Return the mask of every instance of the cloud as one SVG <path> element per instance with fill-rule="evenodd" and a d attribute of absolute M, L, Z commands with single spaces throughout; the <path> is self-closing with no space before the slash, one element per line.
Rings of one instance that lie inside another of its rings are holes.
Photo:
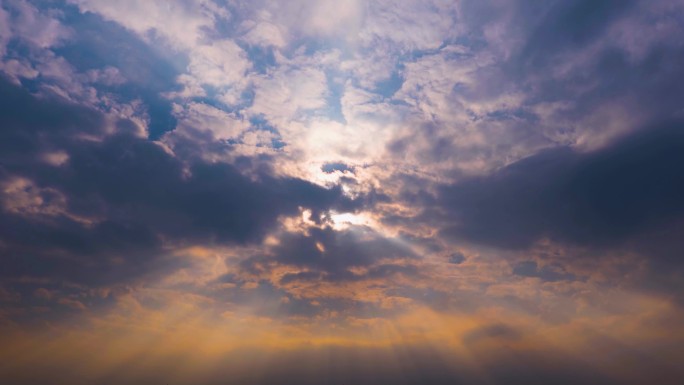
<path fill-rule="evenodd" d="M 349 207 L 352 203 L 342 196 L 340 189 L 327 190 L 302 180 L 272 177 L 267 174 L 259 174 L 257 182 L 243 175 L 232 165 L 219 163 L 209 164 L 198 160 L 182 162 L 157 144 L 126 130 L 132 124 L 124 120 L 113 122 L 117 130 L 110 135 L 107 120 L 101 113 L 56 99 L 38 99 L 5 82 L 0 95 L 6 106 L 14 106 L 11 113 L 3 116 L 2 178 L 5 184 L 3 199 L 4 255 L 25 255 L 4 272 L 5 276 L 20 275 L 66 275 L 69 279 L 95 282 L 107 279 L 127 279 L 144 272 L 146 264 L 163 253 L 163 245 L 170 239 L 174 243 L 192 242 L 241 243 L 257 241 L 274 225 L 278 216 L 296 213 L 300 206 L 323 211 L 341 205 Z M 58 150 L 68 155 L 68 160 L 58 166 L 40 161 L 37 155 Z M 62 264 L 59 255 L 82 261 L 75 264 Z"/>
<path fill-rule="evenodd" d="M 248 129 L 248 124 L 242 118 L 206 104 L 196 103 L 191 103 L 184 106 L 176 105 L 176 117 L 179 122 L 174 131 L 173 136 L 182 135 L 187 135 L 192 131 L 207 132 L 211 134 L 211 141 L 236 140 Z"/>
<path fill-rule="evenodd" d="M 456 265 L 464 263 L 467 259 L 465 255 L 464 254 L 460 252 L 456 252 L 449 257 L 449 263 L 456 264 Z"/>
<path fill-rule="evenodd" d="M 495 324 L 491 325 L 485 326 L 467 333 L 463 338 L 465 344 L 470 345 L 476 344 L 485 340 L 489 339 L 512 340 L 516 340 L 521 338 L 520 332 L 511 327 L 504 324 Z"/>
<path fill-rule="evenodd" d="M 194 46 L 203 35 L 202 29 L 212 27 L 218 18 L 227 18 L 231 14 L 224 8 L 216 5 L 213 1 L 199 0 L 181 1 L 170 4 L 163 1 L 150 1 L 143 3 L 128 1 L 114 5 L 106 1 L 94 0 L 70 0 L 69 2 L 76 5 L 84 12 L 97 12 L 106 18 L 117 22 L 142 36 L 151 37 L 156 32 L 173 45 L 180 48 L 186 48 Z"/>
<path fill-rule="evenodd" d="M 574 244 L 598 246 L 619 245 L 641 234 L 672 225 L 681 217 L 684 207 L 678 197 L 684 192 L 684 182 L 678 172 L 679 165 L 683 163 L 684 138 L 681 134 L 681 122 L 675 120 L 624 138 L 602 151 L 582 153 L 565 148 L 549 150 L 514 163 L 488 176 L 469 179 L 441 188 L 438 199 L 447 216 L 450 225 L 444 230 L 444 234 L 465 240 L 507 248 L 527 247 L 545 237 Z"/>
<path fill-rule="evenodd" d="M 0 7 L 0 21 L 2 21 L 0 29 L 0 54 L 4 56 L 6 52 L 6 46 L 10 39 L 12 35 L 10 26 L 9 17 L 10 17 L 8 13 L 4 8 Z"/>
<path fill-rule="evenodd" d="M 194 48 L 190 56 L 190 62 L 188 66 L 188 73 L 202 84 L 218 88 L 233 85 L 242 81 L 250 64 L 244 51 L 232 40 L 213 41 L 210 45 L 201 45 Z"/>
<path fill-rule="evenodd" d="M 621 1 L 606 0 L 597 2 L 587 1 L 578 1 L 566 4 L 561 3 L 550 5 L 545 9 L 545 15 L 541 21 L 532 27 L 530 37 L 521 51 L 520 56 L 525 58 L 525 62 L 536 67 L 540 65 L 538 62 L 556 58 L 559 51 L 575 49 L 592 44 L 598 36 L 603 35 L 608 27 L 634 5 L 635 1 Z"/>
<path fill-rule="evenodd" d="M 280 27 L 267 21 L 261 21 L 257 22 L 251 21 L 247 21 L 242 24 L 249 30 L 240 38 L 250 44 L 264 47 L 273 46 L 281 48 L 288 44 Z"/>
<path fill-rule="evenodd" d="M 455 3 L 440 0 L 425 2 L 405 2 L 400 5 L 390 1 L 381 1 L 375 2 L 368 6 L 366 22 L 358 37 L 369 46 L 374 46 L 377 40 L 388 40 L 396 45 L 397 50 L 426 50 L 435 49 L 458 35 L 460 31 L 456 24 L 457 17 Z"/>
<path fill-rule="evenodd" d="M 8 17 L 8 13 L 5 9 L 10 11 L 9 15 L 10 21 L 6 24 L 6 28 L 11 30 L 2 33 L 4 39 L 17 38 L 22 40 L 38 48 L 48 48 L 56 46 L 62 41 L 70 36 L 72 32 L 69 28 L 63 25 L 56 19 L 41 12 L 34 6 L 27 1 L 19 0 L 11 0 L 4 3 L 3 10 L 4 17 Z M 6 35 L 11 33 L 11 38 Z"/>
<path fill-rule="evenodd" d="M 525 277 L 530 277 L 539 278 L 545 281 L 573 280 L 577 279 L 574 275 L 564 272 L 562 268 L 551 266 L 539 266 L 537 262 L 533 261 L 523 261 L 514 266 L 513 270 L 513 274 Z"/>
<path fill-rule="evenodd" d="M 180 0 L 113 3 L 99 0 L 41 1 L 7 0 L 0 3 L 0 275 L 0 337 L 7 342 L 0 351 L 0 376 L 14 383 L 148 383 L 153 382 L 394 383 L 666 383 L 680 377 L 682 301 L 684 205 L 682 110 L 684 90 L 684 6 L 673 0 L 480 1 Z"/>
<path fill-rule="evenodd" d="M 319 69 L 309 67 L 307 68 L 297 68 L 289 69 L 283 68 L 270 76 L 266 76 L 255 80 L 256 85 L 254 105 L 249 109 L 252 114 L 262 114 L 269 120 L 285 125 L 290 120 L 300 118 L 304 113 L 325 107 L 325 97 L 327 93 L 327 82 L 325 73 Z"/>
<path fill-rule="evenodd" d="M 405 59 L 400 66 L 403 83 L 393 98 L 409 104 L 415 118 L 407 121 L 407 128 L 389 140 L 388 152 L 398 153 L 441 177 L 457 177 L 461 174 L 484 174 L 548 148 L 571 146 L 586 150 L 601 148 L 623 135 L 667 118 L 679 117 L 681 108 L 672 96 L 683 92 L 679 67 L 667 64 L 681 61 L 681 46 L 669 37 L 683 33 L 681 28 L 670 23 L 668 14 L 681 14 L 675 5 L 652 7 L 632 2 L 610 3 L 578 2 L 540 5 L 541 11 L 533 12 L 527 3 L 491 3 L 486 5 L 462 2 L 459 11 L 472 17 L 462 19 L 463 27 L 478 44 L 446 44 L 440 49 Z M 629 31 L 644 31 L 644 40 L 635 40 Z M 534 58 L 534 50 L 538 50 L 539 58 Z"/>
<path fill-rule="evenodd" d="M 53 352 L 70 345 L 70 354 L 29 357 L 17 362 L 10 356 L 4 358 L 16 364 L 3 369 L 3 375 L 18 384 L 35 384 L 52 380 L 80 385 L 95 382 L 112 385 L 117 383 L 138 384 L 172 381 L 184 383 L 199 381 L 206 383 L 223 382 L 249 384 L 271 383 L 276 384 L 317 384 L 323 381 L 333 384 L 357 383 L 362 384 L 386 383 L 401 384 L 543 384 L 551 382 L 563 384 L 639 384 L 655 377 L 661 384 L 676 384 L 678 372 L 674 366 L 654 360 L 646 354 L 621 352 L 617 342 L 606 339 L 600 347 L 580 358 L 570 356 L 562 349 L 549 349 L 548 345 L 536 345 L 527 349 L 517 349 L 511 345 L 495 348 L 487 345 L 487 341 L 506 341 L 511 344 L 525 340 L 525 335 L 504 324 L 488 324 L 467 334 L 472 347 L 461 354 L 446 349 L 417 343 L 398 346 L 369 346 L 363 347 L 306 345 L 279 350 L 267 349 L 269 333 L 249 336 L 264 342 L 263 347 L 224 351 L 218 345 L 241 344 L 241 340 L 224 339 L 207 331 L 207 326 L 189 321 L 194 326 L 206 326 L 201 328 L 176 328 L 174 332 L 155 332 L 152 337 L 164 337 L 173 342 L 159 346 L 151 343 L 155 339 L 140 332 L 129 334 L 114 334 L 115 341 L 82 329 L 53 340 L 43 348 Z M 602 370 L 596 366 L 599 361 L 618 362 L 625 359 L 640 359 L 640 368 L 636 370 Z M 18 340 L 10 335 L 6 341 L 16 354 L 28 352 L 40 345 L 41 339 Z M 265 329 L 281 326 L 267 323 L 258 318 L 251 318 L 251 323 Z M 84 341 L 117 347 L 116 351 L 95 349 Z M 81 374 L 71 370 L 76 364 L 89 369 Z M 201 354 L 209 351 L 217 358 L 209 360 Z M 144 353 L 145 362 L 133 359 Z M 423 314 L 423 321 L 431 321 L 429 314 Z M 245 324 L 235 323 L 230 326 L 244 328 Z M 231 318 L 225 318 L 222 323 L 232 323 Z M 209 329 L 224 328 L 219 325 Z M 112 332 L 122 331 L 117 327 Z M 112 370 L 123 367 L 127 370 Z"/>
<path fill-rule="evenodd" d="M 308 234 L 285 234 L 280 236 L 278 244 L 271 248 L 265 256 L 257 257 L 245 264 L 253 270 L 255 262 L 262 263 L 270 260 L 278 264 L 293 266 L 306 269 L 307 273 L 317 272 L 326 274 L 325 280 L 352 280 L 356 279 L 353 268 L 368 268 L 380 261 L 407 258 L 415 258 L 413 252 L 398 240 L 386 239 L 369 229 L 361 227 L 343 231 L 336 231 L 329 227 L 309 229 Z M 307 275 L 302 275 L 300 279 L 306 279 Z M 293 280 L 296 276 L 292 276 L 287 279 Z"/>

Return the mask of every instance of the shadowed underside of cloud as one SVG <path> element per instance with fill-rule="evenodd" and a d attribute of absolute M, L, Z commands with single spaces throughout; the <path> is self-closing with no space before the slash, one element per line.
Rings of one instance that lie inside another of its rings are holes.
<path fill-rule="evenodd" d="M 514 163 L 488 176 L 470 179 L 453 185 L 442 187 L 439 193 L 439 205 L 447 216 L 450 225 L 443 230 L 443 234 L 475 242 L 507 248 L 524 248 L 545 237 L 565 243 L 602 247 L 615 246 L 668 229 L 681 229 L 684 211 L 684 175 L 681 171 L 684 164 L 684 123 L 675 120 L 624 138 L 607 148 L 595 152 L 581 153 L 565 148 L 549 150 Z M 672 237 L 670 246 L 676 246 L 678 237 Z"/>
<path fill-rule="evenodd" d="M 343 230 L 337 230 L 327 226 L 320 228 L 309 228 L 306 233 L 278 233 L 278 243 L 265 248 L 262 252 L 244 259 L 240 262 L 238 271 L 241 276 L 259 280 L 261 288 L 276 287 L 280 296 L 287 296 L 288 300 L 277 306 L 280 312 L 310 316 L 327 314 L 333 312 L 341 314 L 371 316 L 386 316 L 399 310 L 394 299 L 383 299 L 401 282 L 420 279 L 423 275 L 420 258 L 401 239 L 389 238 L 368 228 L 361 227 Z M 219 279 L 230 282 L 236 279 L 230 275 Z M 368 294 L 368 289 L 376 293 Z M 409 300 L 405 297 L 399 300 Z"/>
<path fill-rule="evenodd" d="M 353 209 L 355 203 L 343 197 L 340 188 L 327 190 L 302 180 L 272 177 L 265 172 L 253 177 L 244 176 L 234 166 L 224 163 L 206 163 L 199 160 L 179 160 L 158 144 L 136 135 L 133 123 L 123 120 L 111 121 L 95 111 L 47 97 L 39 99 L 4 81 L 0 86 L 0 102 L 7 109 L 0 119 L 0 153 L 4 211 L 0 222 L 3 258 L 8 262 L 2 272 L 5 277 L 43 275 L 102 284 L 106 280 L 124 280 L 146 271 L 146 266 L 160 254 L 168 244 L 180 245 L 199 242 L 219 244 L 258 242 L 275 223 L 278 216 L 297 214 L 300 207 L 318 211 L 334 208 Z M 108 134 L 109 125 L 115 126 L 116 133 Z M 51 154 L 62 154 L 52 161 Z"/>
<path fill-rule="evenodd" d="M 271 249 L 267 255 L 253 257 L 244 261 L 243 266 L 249 271 L 254 271 L 256 265 L 271 261 L 284 265 L 307 269 L 306 273 L 286 275 L 281 282 L 288 282 L 300 280 L 315 280 L 321 278 L 321 274 L 325 274 L 325 281 L 342 281 L 360 279 L 349 270 L 356 267 L 367 268 L 382 260 L 389 261 L 404 258 L 416 258 L 415 254 L 398 240 L 388 239 L 368 229 L 357 229 L 353 231 L 337 231 L 327 227 L 322 229 L 311 229 L 308 234 L 288 234 L 281 236 L 278 244 Z M 368 272 L 363 278 L 376 274 L 381 275 L 394 271 L 387 266 L 395 266 L 397 272 L 401 271 L 400 266 L 388 265 L 381 265 Z M 406 268 L 406 272 L 412 272 L 410 268 Z"/>

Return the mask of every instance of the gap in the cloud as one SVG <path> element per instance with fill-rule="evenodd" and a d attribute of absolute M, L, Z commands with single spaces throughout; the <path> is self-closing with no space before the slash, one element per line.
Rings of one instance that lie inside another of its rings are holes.
<path fill-rule="evenodd" d="M 221 101 L 222 94 L 229 88 L 223 87 L 217 87 L 205 84 L 202 87 L 206 96 L 194 97 L 190 98 L 191 101 L 206 104 L 223 111 L 230 113 L 234 113 L 241 117 L 242 117 L 242 111 L 247 107 L 252 106 L 255 96 L 254 88 L 249 87 L 242 91 L 237 103 L 231 104 L 227 104 Z"/>
<path fill-rule="evenodd" d="M 290 59 L 301 55 L 308 56 L 312 56 L 319 52 L 330 51 L 338 46 L 331 41 L 322 38 L 300 37 L 302 38 L 294 39 L 289 45 L 289 49 L 282 51 L 283 55 Z"/>
<path fill-rule="evenodd" d="M 404 78 L 400 69 L 395 69 L 392 73 L 389 78 L 378 82 L 375 85 L 374 93 L 382 96 L 385 98 L 392 98 L 395 93 L 402 87 L 404 82 Z M 397 67 L 403 67 L 402 65 Z"/>
<path fill-rule="evenodd" d="M 147 100 L 146 102 L 148 109 L 148 113 L 150 121 L 148 125 L 148 136 L 150 140 L 158 140 L 166 133 L 174 130 L 177 124 L 177 119 L 172 114 L 172 104 L 166 100 L 159 98 L 155 100 Z"/>
<path fill-rule="evenodd" d="M 275 54 L 273 47 L 264 47 L 255 45 L 243 44 L 238 44 L 247 54 L 248 57 L 252 64 L 254 71 L 260 74 L 266 74 L 268 70 L 277 66 Z"/>
<path fill-rule="evenodd" d="M 345 89 L 344 83 L 340 74 L 333 71 L 326 71 L 326 76 L 328 92 L 326 96 L 326 105 L 325 114 L 328 119 L 344 124 L 347 124 L 346 118 L 344 117 L 341 100 Z"/>
<path fill-rule="evenodd" d="M 250 117 L 249 121 L 250 123 L 251 129 L 255 130 L 264 131 L 272 133 L 275 137 L 271 141 L 272 148 L 278 150 L 284 148 L 287 144 L 283 141 L 280 133 L 276 127 L 270 124 L 263 114 L 260 114 L 255 116 Z"/>
<path fill-rule="evenodd" d="M 230 12 L 231 16 L 227 18 L 220 17 L 214 18 L 213 28 L 203 30 L 203 32 L 210 41 L 219 40 L 228 38 L 237 40 L 236 38 L 245 33 L 244 25 L 240 22 L 248 19 L 252 17 L 252 15 L 242 14 L 240 6 L 236 6 L 229 1 L 221 1 L 219 6 L 226 8 Z"/>
<path fill-rule="evenodd" d="M 321 171 L 328 174 L 333 173 L 337 171 L 339 171 L 343 173 L 348 172 L 354 173 L 354 167 L 346 164 L 342 162 L 328 162 L 330 163 L 326 163 L 321 166 Z"/>

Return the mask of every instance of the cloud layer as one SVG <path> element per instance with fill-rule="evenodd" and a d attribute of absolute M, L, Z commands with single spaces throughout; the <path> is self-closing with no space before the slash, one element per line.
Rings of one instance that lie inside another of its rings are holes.
<path fill-rule="evenodd" d="M 681 376 L 684 266 L 681 261 L 684 235 L 684 104 L 684 6 L 677 1 L 328 1 L 217 1 L 0 0 L 0 335 L 7 343 L 0 351 L 0 379 L 23 385 L 55 380 L 72 383 L 406 383 L 675 383 Z"/>

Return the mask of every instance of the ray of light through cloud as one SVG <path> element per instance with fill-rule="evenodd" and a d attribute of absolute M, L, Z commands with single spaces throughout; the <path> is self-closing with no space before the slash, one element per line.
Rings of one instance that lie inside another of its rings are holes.
<path fill-rule="evenodd" d="M 397 0 L 168 0 L 130 1 L 80 0 L 0 0 L 0 340 L 0 383 L 27 385 L 55 383 L 100 384 L 678 384 L 684 373 L 684 262 L 684 4 L 676 0 L 571 0 L 565 1 Z"/>

